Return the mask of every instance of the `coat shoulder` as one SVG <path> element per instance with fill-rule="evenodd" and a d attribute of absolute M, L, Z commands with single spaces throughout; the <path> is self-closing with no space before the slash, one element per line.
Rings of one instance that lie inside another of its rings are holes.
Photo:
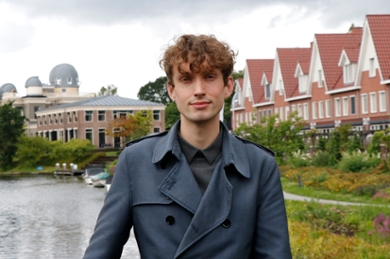
<path fill-rule="evenodd" d="M 164 136 L 168 134 L 168 131 L 163 131 L 165 132 L 150 134 L 148 135 L 134 140 L 130 141 L 125 144 L 126 146 L 127 147 L 128 147 L 136 143 L 138 143 L 145 140 L 150 139 L 156 138 L 157 140 L 160 137 Z"/>
<path fill-rule="evenodd" d="M 255 146 L 264 151 L 273 157 L 275 157 L 275 153 L 270 149 L 262 145 L 248 140 L 243 138 L 241 138 L 235 135 L 235 137 L 244 143 L 249 144 L 255 145 Z"/>

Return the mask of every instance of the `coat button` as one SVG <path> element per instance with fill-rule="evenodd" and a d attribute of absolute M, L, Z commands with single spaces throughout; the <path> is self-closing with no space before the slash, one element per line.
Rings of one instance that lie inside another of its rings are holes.
<path fill-rule="evenodd" d="M 226 219 L 222 224 L 223 227 L 225 228 L 229 228 L 231 224 L 230 220 L 228 219 Z"/>
<path fill-rule="evenodd" d="M 166 217 L 166 223 L 169 225 L 173 225 L 175 221 L 175 218 L 172 216 L 170 215 Z"/>

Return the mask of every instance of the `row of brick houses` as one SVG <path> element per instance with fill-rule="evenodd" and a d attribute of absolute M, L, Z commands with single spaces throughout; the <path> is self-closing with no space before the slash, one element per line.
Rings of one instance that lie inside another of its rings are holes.
<path fill-rule="evenodd" d="M 306 129 L 315 129 L 319 132 L 325 133 L 343 124 L 351 124 L 356 131 L 372 131 L 387 128 L 390 124 L 389 114 L 390 110 L 390 15 L 367 15 L 363 27 L 352 28 L 350 32 L 342 34 L 315 34 L 309 48 L 276 48 L 275 59 L 247 59 L 243 78 L 236 81 L 235 95 L 232 102 L 232 128 L 236 129 L 240 123 L 260 123 L 261 117 L 275 114 L 279 114 L 279 120 L 285 120 L 290 113 L 295 111 L 307 122 Z"/>

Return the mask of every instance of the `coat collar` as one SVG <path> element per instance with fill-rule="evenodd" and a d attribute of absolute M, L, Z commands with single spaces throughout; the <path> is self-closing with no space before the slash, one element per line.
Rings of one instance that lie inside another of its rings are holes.
<path fill-rule="evenodd" d="M 225 168 L 232 165 L 235 167 L 236 171 L 246 178 L 250 177 L 249 165 L 246 151 L 242 142 L 229 133 L 227 126 L 221 122 L 221 129 L 223 132 L 222 154 L 221 158 L 223 167 Z M 169 133 L 161 137 L 156 146 L 153 154 L 152 163 L 158 163 L 162 161 L 168 153 L 172 153 L 179 161 L 181 158 L 181 151 L 178 139 L 178 132 L 180 125 L 180 121 L 178 121 L 171 129 Z"/>

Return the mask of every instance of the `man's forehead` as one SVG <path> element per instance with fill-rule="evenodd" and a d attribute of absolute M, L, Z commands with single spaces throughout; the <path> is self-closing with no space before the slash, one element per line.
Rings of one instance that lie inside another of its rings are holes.
<path fill-rule="evenodd" d="M 175 71 L 181 74 L 187 74 L 198 73 L 202 73 L 217 70 L 219 69 L 215 67 L 213 67 L 209 64 L 207 60 L 200 65 L 196 65 L 192 63 L 188 62 L 178 62 L 174 67 L 174 71 Z"/>

